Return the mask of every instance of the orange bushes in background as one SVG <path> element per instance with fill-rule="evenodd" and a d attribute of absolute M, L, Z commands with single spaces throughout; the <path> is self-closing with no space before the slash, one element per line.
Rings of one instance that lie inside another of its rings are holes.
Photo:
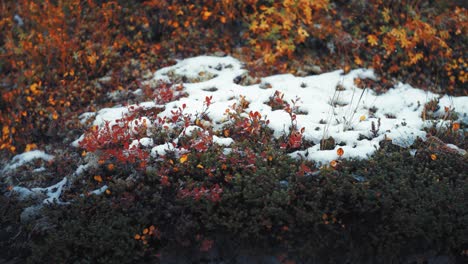
<path fill-rule="evenodd" d="M 397 77 L 403 81 L 409 81 L 421 87 L 439 86 L 439 91 L 454 92 L 457 88 L 460 92 L 466 84 L 468 77 L 465 44 L 467 40 L 468 22 L 468 11 L 461 7 L 453 7 L 445 6 L 445 1 L 434 1 L 430 4 L 426 2 L 420 3 L 415 3 L 411 1 L 397 1 L 399 4 L 379 0 L 369 1 L 369 6 L 365 11 L 363 18 L 355 22 L 348 21 L 346 29 L 361 40 L 358 45 L 359 49 L 352 53 L 355 64 L 363 66 L 363 61 L 373 62 L 367 65 L 377 69 L 381 72 L 391 76 Z"/>
<path fill-rule="evenodd" d="M 0 120 L 3 126 L 0 148 L 15 151 L 15 146 L 23 146 L 31 141 L 43 141 L 47 136 L 56 134 L 58 119 L 89 105 L 104 92 L 90 86 L 89 81 L 106 73 L 122 60 L 121 56 L 128 52 L 134 54 L 142 51 L 142 32 L 148 24 L 144 16 L 139 16 L 137 10 L 133 10 L 131 15 L 116 1 L 106 1 L 102 4 L 92 0 L 36 1 L 19 0 L 15 2 L 3 3 L 1 11 L 0 34 L 2 41 L 0 62 L 2 86 L 2 95 L 0 105 Z M 140 33 L 135 31 L 136 24 L 141 25 Z"/>

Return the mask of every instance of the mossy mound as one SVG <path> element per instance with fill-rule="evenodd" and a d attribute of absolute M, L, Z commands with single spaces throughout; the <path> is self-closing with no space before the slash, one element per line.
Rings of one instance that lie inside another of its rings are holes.
<path fill-rule="evenodd" d="M 140 183 L 124 188 L 113 188 L 113 193 L 78 197 L 68 205 L 45 206 L 40 217 L 19 227 L 29 236 L 10 240 L 12 247 L 30 247 L 31 251 L 21 253 L 32 263 L 39 263 L 46 260 L 58 263 L 168 263 L 172 261 L 190 263 L 255 261 L 252 256 L 275 263 L 291 259 L 299 263 L 409 263 L 415 258 L 426 260 L 442 255 L 452 263 L 465 260 L 468 246 L 468 181 L 466 156 L 448 153 L 439 154 L 435 160 L 430 150 L 421 147 L 414 153 L 384 142 L 381 149 L 370 160 L 340 160 L 335 168 L 327 166 L 317 171 L 301 171 L 304 161 L 293 160 L 284 155 L 272 160 L 257 160 L 256 170 L 234 168 L 236 172 L 219 197 L 203 195 L 196 197 L 193 189 L 183 197 L 177 184 L 164 185 L 150 175 L 142 175 L 143 179 Z M 2 226 L 18 210 L 5 211 Z M 199 181 L 205 184 L 216 179 L 209 178 Z M 185 178 L 191 176 L 188 170 L 183 172 Z M 205 194 L 216 189 L 206 187 Z"/>

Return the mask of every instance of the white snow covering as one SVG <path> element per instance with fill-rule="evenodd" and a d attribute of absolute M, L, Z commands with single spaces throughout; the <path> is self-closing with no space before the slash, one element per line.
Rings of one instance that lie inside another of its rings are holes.
<path fill-rule="evenodd" d="M 92 191 L 87 194 L 91 195 L 93 194 L 96 195 L 100 195 L 105 192 L 108 188 L 108 187 L 109 186 L 105 185 L 100 188 Z"/>
<path fill-rule="evenodd" d="M 40 194 L 44 194 L 47 198 L 43 199 L 43 203 L 47 204 L 48 203 L 59 203 L 61 202 L 59 198 L 62 193 L 64 187 L 67 182 L 67 178 L 65 176 L 61 181 L 51 186 L 43 188 L 33 188 L 31 189 L 19 186 L 13 186 L 12 191 L 18 194 L 20 199 L 26 199 L 26 198 Z"/>
<path fill-rule="evenodd" d="M 245 112 L 257 111 L 270 120 L 269 127 L 273 129 L 277 137 L 289 133 L 291 122 L 289 114 L 282 109 L 273 110 L 267 103 L 277 90 L 283 95 L 286 102 L 299 98 L 297 106 L 301 113 L 297 115 L 297 128 L 305 127 L 304 139 L 314 142 L 315 146 L 290 154 L 294 156 L 308 154 L 307 158 L 320 164 L 329 162 L 338 158 L 336 150 L 341 147 L 344 151 L 343 158 L 367 158 L 379 148 L 379 142 L 385 139 L 391 139 L 394 144 L 409 148 L 418 137 L 424 139 L 426 134 L 423 129 L 429 123 L 421 118 L 424 104 L 435 98 L 439 98 L 440 109 L 438 114 L 443 115 L 443 108 L 447 106 L 459 113 L 460 121 L 468 122 L 468 97 L 441 96 L 414 88 L 407 84 L 400 83 L 386 93 L 378 95 L 372 91 L 372 86 L 362 90 L 354 85 L 355 78 L 378 79 L 371 69 L 357 69 L 345 74 L 340 70 L 313 76 L 297 77 L 290 74 L 283 74 L 265 77 L 260 84 L 244 86 L 235 83 L 233 79 L 246 72 L 241 62 L 232 57 L 201 56 L 182 60 L 176 64 L 156 71 L 153 78 L 145 83 L 154 86 L 159 82 L 170 82 L 173 75 L 184 76 L 191 80 L 196 79 L 201 76 L 213 76 L 213 78 L 204 81 L 183 83 L 184 91 L 188 96 L 166 104 L 164 111 L 157 115 L 162 118 L 172 116 L 171 112 L 185 105 L 184 113 L 194 116 L 204 111 L 204 98 L 212 96 L 211 105 L 206 113 L 212 122 L 213 129 L 219 129 L 226 121 L 226 110 L 242 98 L 250 103 Z M 120 118 L 129 112 L 129 107 L 106 108 L 98 111 L 93 125 L 102 126 L 107 120 L 111 126 Z M 152 156 L 163 155 L 168 151 L 178 151 L 172 144 L 177 143 L 178 137 L 171 141 L 152 147 Z M 320 150 L 321 139 L 333 137 L 337 145 L 334 150 Z M 138 144 L 148 147 L 154 145 L 148 137 L 134 140 L 131 146 Z M 219 145 L 228 146 L 234 141 L 230 138 L 216 137 L 212 140 Z M 184 130 L 182 134 L 190 136 L 197 129 L 203 131 L 202 127 L 191 125 Z M 142 102 L 138 104 L 148 109 L 157 106 L 154 102 Z M 371 132 L 372 122 L 378 130 L 377 135 L 373 136 Z M 335 91 L 338 84 L 345 90 Z M 266 83 L 270 84 L 272 88 L 264 89 Z M 82 137 L 73 143 L 76 146 Z M 376 126 L 380 118 L 380 127 Z M 374 114 L 370 109 L 376 110 Z"/>
<path fill-rule="evenodd" d="M 42 201 L 45 203 L 60 202 L 59 198 L 62 192 L 63 186 L 67 183 L 67 179 L 65 176 L 61 181 L 51 186 L 43 188 L 33 188 L 31 189 L 19 186 L 14 186 L 12 189 L 13 192 L 18 193 L 20 199 L 24 199 L 33 195 L 40 194 L 40 193 L 44 194 L 48 197 Z M 47 154 L 43 151 L 39 150 L 33 150 L 14 156 L 9 164 L 8 164 L 2 169 L 2 173 L 5 173 L 9 171 L 13 171 L 19 167 L 37 159 L 41 159 L 47 161 L 53 160 L 54 156 Z M 32 170 L 32 172 L 41 172 L 47 170 L 43 167 L 39 167 Z"/>
<path fill-rule="evenodd" d="M 235 142 L 234 141 L 232 138 L 221 138 L 215 135 L 214 137 L 213 135 L 213 142 L 218 145 L 223 146 L 228 146 Z"/>
<path fill-rule="evenodd" d="M 42 202 L 45 203 L 49 203 L 60 202 L 59 198 L 61 194 L 65 184 L 67 183 L 67 179 L 65 176 L 61 181 L 51 186 L 44 188 L 36 188 L 30 189 L 34 192 L 40 192 L 45 194 L 49 197 Z"/>
<path fill-rule="evenodd" d="M 258 111 L 270 121 L 269 125 L 277 138 L 288 133 L 292 122 L 289 114 L 282 109 L 274 110 L 267 104 L 276 91 L 284 95 L 285 102 L 298 99 L 296 106 L 301 111 L 297 115 L 297 129 L 305 128 L 303 138 L 314 143 L 312 147 L 291 153 L 293 157 L 301 156 L 314 161 L 319 165 L 339 158 L 336 150 L 341 147 L 344 151 L 343 158 L 367 158 L 379 148 L 379 141 L 391 139 L 394 144 L 409 148 L 418 137 L 424 139 L 426 134 L 423 129 L 433 122 L 420 118 L 425 104 L 435 98 L 439 99 L 440 110 L 434 114 L 444 116 L 444 106 L 458 112 L 459 122 L 468 122 L 468 97 L 459 97 L 443 96 L 413 88 L 407 84 L 400 83 L 386 93 L 378 95 L 369 86 L 362 90 L 354 85 L 355 78 L 377 79 L 372 69 L 357 69 L 345 74 L 340 70 L 307 77 L 297 77 L 290 74 L 281 74 L 262 78 L 261 83 L 248 86 L 243 86 L 235 83 L 233 79 L 246 72 L 241 62 L 232 57 L 199 56 L 194 58 L 185 59 L 172 66 L 161 69 L 155 72 L 152 79 L 144 83 L 154 87 L 159 82 L 170 82 L 173 75 L 184 76 L 191 82 L 183 83 L 184 92 L 187 96 L 163 105 L 165 109 L 157 115 L 163 119 L 174 115 L 170 112 L 183 108 L 184 114 L 191 114 L 193 119 L 206 110 L 205 97 L 212 97 L 211 104 L 206 112 L 210 122 L 204 121 L 200 126 L 191 124 L 179 136 L 156 146 L 150 134 L 140 136 L 138 126 L 144 119 L 147 127 L 164 125 L 170 131 L 172 123 L 159 124 L 145 117 L 140 117 L 139 122 L 131 122 L 131 134 L 135 137 L 130 147 L 138 145 L 150 149 L 153 157 L 164 155 L 169 151 L 188 151 L 176 148 L 179 137 L 192 135 L 195 130 L 206 131 L 209 125 L 216 131 L 226 124 L 226 109 L 243 99 L 250 103 L 245 112 Z M 107 121 L 110 127 L 118 124 L 118 120 L 130 112 L 130 107 L 142 107 L 148 109 L 162 106 L 150 101 L 127 107 L 120 106 L 102 109 L 96 113 L 84 113 L 80 118 L 83 123 L 94 117 L 93 125 L 103 128 Z M 37 150 L 17 155 L 2 171 L 12 170 L 36 158 L 51 160 L 52 156 Z M 48 196 L 46 203 L 58 198 L 67 180 L 65 177 L 62 181 L 48 188 L 37 188 L 30 190 L 20 187 L 13 189 L 26 195 L 30 192 L 46 192 Z M 213 136 L 213 143 L 226 147 L 224 152 L 229 153 L 233 139 L 228 137 Z M 332 150 L 320 150 L 321 139 L 333 137 L 337 146 Z M 87 166 L 81 166 L 76 170 L 77 175 L 86 170 Z M 104 186 L 92 193 L 102 193 L 108 186 Z M 72 145 L 77 146 L 84 137 L 80 136 Z M 371 132 L 372 122 L 378 131 Z M 207 81 L 200 76 L 212 76 Z M 452 144 L 451 148 L 459 149 Z M 338 85 L 343 89 L 337 90 Z"/>
<path fill-rule="evenodd" d="M 51 161 L 54 157 L 54 156 L 47 154 L 43 151 L 39 150 L 33 150 L 31 151 L 25 152 L 21 154 L 14 156 L 9 164 L 6 165 L 1 171 L 2 173 L 6 173 L 8 171 L 14 170 L 19 167 L 36 159 L 42 159 L 46 161 Z"/>

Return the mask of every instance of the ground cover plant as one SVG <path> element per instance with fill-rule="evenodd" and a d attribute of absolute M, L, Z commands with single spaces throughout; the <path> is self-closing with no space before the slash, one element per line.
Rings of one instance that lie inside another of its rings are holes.
<path fill-rule="evenodd" d="M 0 213 L 0 262 L 59 263 L 246 263 L 420 263 L 442 259 L 450 263 L 466 262 L 468 254 L 467 149 L 466 45 L 467 11 L 460 2 L 364 1 L 239 1 L 233 0 L 211 1 L 27 1 L 1 2 L 0 39 L 0 115 L 2 134 L 0 141 Z"/>

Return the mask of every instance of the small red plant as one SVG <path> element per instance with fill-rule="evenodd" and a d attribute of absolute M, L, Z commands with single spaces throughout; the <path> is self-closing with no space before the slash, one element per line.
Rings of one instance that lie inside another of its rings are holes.
<path fill-rule="evenodd" d="M 203 186 L 199 188 L 200 187 L 196 187 L 190 190 L 185 188 L 179 191 L 179 196 L 182 198 L 192 197 L 196 202 L 202 199 L 205 199 L 215 203 L 220 201 L 223 190 L 217 183 L 213 187 L 209 188 L 209 189 Z"/>

